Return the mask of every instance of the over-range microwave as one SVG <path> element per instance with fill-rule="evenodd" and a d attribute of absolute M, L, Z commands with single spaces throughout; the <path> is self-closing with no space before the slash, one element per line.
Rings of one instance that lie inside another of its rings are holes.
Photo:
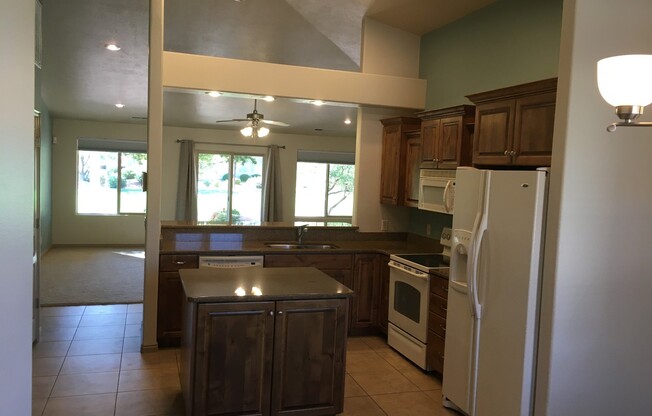
<path fill-rule="evenodd" d="M 420 173 L 418 209 L 448 214 L 452 214 L 454 206 L 455 184 L 455 170 L 420 169 Z"/>

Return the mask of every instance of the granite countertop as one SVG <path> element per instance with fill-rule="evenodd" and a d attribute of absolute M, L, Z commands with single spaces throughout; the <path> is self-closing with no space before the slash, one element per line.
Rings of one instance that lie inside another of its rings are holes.
<path fill-rule="evenodd" d="M 309 267 L 275 268 L 201 269 L 183 269 L 179 271 L 186 299 L 191 302 L 203 303 L 208 302 L 262 301 L 302 299 L 344 298 L 352 296 L 354 292 L 319 270 Z"/>
<path fill-rule="evenodd" d="M 357 241 L 306 241 L 310 244 L 321 243 L 333 244 L 335 248 L 324 249 L 320 248 L 305 249 L 307 248 L 295 249 L 273 248 L 267 246 L 265 241 L 239 241 L 162 241 L 160 247 L 160 254 L 171 254 L 188 252 L 201 254 L 219 251 L 223 254 L 248 254 L 313 253 L 328 253 L 337 254 L 368 251 L 386 254 L 422 253 L 433 252 L 440 252 L 435 244 L 425 244 L 421 242 L 409 241 L 394 241 L 390 240 L 376 241 L 367 241 L 363 240 Z M 292 243 L 292 241 L 268 241 L 276 243 Z"/>

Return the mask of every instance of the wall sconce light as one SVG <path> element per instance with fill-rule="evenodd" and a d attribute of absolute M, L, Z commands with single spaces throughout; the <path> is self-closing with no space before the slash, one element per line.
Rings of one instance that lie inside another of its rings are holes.
<path fill-rule="evenodd" d="M 614 132 L 618 126 L 637 127 L 647 126 L 652 128 L 652 122 L 634 122 L 643 113 L 644 107 L 652 103 L 652 55 L 622 55 L 601 59 L 597 64 L 597 78 L 599 90 L 604 100 L 616 108 L 616 114 L 623 121 L 611 124 L 607 127 L 607 131 Z"/>

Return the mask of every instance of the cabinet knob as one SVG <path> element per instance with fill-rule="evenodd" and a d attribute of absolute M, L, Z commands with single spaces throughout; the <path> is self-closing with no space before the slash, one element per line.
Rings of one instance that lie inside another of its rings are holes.
<path fill-rule="evenodd" d="M 505 150 L 504 153 L 504 155 L 508 156 L 510 154 L 509 150 Z"/>
<path fill-rule="evenodd" d="M 269 314 L 271 316 L 275 315 L 274 314 L 274 311 L 270 311 Z"/>
<path fill-rule="evenodd" d="M 278 315 L 282 315 L 283 313 L 283 311 L 279 311 L 278 314 Z"/>
<path fill-rule="evenodd" d="M 174 263 L 178 265 L 183 265 L 187 262 L 183 261 L 175 261 Z"/>
<path fill-rule="evenodd" d="M 510 151 L 510 156 L 515 156 L 516 154 L 516 152 L 514 151 Z"/>

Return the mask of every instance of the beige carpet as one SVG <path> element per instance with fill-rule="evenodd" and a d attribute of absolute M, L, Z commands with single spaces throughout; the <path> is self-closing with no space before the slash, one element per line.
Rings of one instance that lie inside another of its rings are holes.
<path fill-rule="evenodd" d="M 144 251 L 132 248 L 56 247 L 49 250 L 41 259 L 40 299 L 42 306 L 137 303 L 143 302 L 144 263 Z"/>

